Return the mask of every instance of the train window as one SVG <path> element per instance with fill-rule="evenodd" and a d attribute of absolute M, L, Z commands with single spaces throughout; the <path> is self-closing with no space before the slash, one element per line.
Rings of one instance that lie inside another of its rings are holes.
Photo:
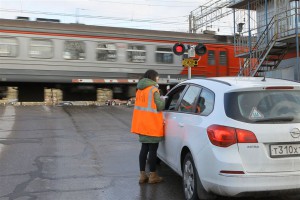
<path fill-rule="evenodd" d="M 85 44 L 83 41 L 65 41 L 65 43 L 63 55 L 64 59 L 69 60 L 81 60 L 85 59 L 85 52 L 86 54 L 85 47 L 86 49 Z"/>
<path fill-rule="evenodd" d="M 0 37 L 0 56 L 3 57 L 16 57 L 18 52 L 18 43 L 16 38 L 6 37 Z"/>
<path fill-rule="evenodd" d="M 155 53 L 156 53 L 156 62 L 159 63 L 165 64 L 169 64 L 173 63 L 173 55 L 172 48 L 170 47 L 157 47 L 157 49 Z"/>
<path fill-rule="evenodd" d="M 30 45 L 29 56 L 32 58 L 52 58 L 53 56 L 53 43 L 51 40 L 45 39 L 33 39 L 30 41 Z"/>
<path fill-rule="evenodd" d="M 220 63 L 219 64 L 223 66 L 227 66 L 227 52 L 225 51 L 220 51 L 219 57 L 220 55 L 219 60 Z"/>
<path fill-rule="evenodd" d="M 208 65 L 215 65 L 216 64 L 215 59 L 215 51 L 209 50 L 208 53 Z"/>
<path fill-rule="evenodd" d="M 117 59 L 117 51 L 116 46 L 115 44 L 107 43 L 98 42 L 97 47 L 97 60 L 100 61 L 106 61 L 115 62 Z"/>
<path fill-rule="evenodd" d="M 128 62 L 138 63 L 142 63 L 146 62 L 146 53 L 145 46 L 139 45 L 130 45 L 132 44 L 128 45 L 127 54 L 127 58 Z"/>

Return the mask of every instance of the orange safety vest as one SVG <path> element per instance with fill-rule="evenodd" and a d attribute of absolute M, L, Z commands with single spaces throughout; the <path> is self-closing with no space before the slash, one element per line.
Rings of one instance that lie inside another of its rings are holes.
<path fill-rule="evenodd" d="M 142 90 L 138 90 L 136 93 L 136 99 L 134 108 L 133 113 L 131 131 L 132 133 L 144 135 L 149 136 L 160 137 L 164 136 L 163 116 L 162 112 L 157 111 L 157 109 L 156 105 L 154 101 L 154 93 L 159 91 L 158 90 L 155 86 L 150 86 Z"/>

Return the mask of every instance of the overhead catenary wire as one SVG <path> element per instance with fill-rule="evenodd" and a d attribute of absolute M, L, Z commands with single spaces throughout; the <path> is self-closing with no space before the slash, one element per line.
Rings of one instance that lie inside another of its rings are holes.
<path fill-rule="evenodd" d="M 227 7 L 230 3 L 230 1 L 228 0 L 211 0 L 209 1 L 195 9 L 191 12 L 193 28 L 194 29 L 190 29 L 196 32 L 199 28 L 207 26 L 211 24 L 217 20 L 219 20 L 228 16 L 232 14 L 232 9 L 227 8 Z"/>
<path fill-rule="evenodd" d="M 125 2 L 117 1 L 97 0 L 88 0 L 90 1 L 94 1 L 100 3 L 120 4 L 129 5 L 139 5 L 146 6 L 163 7 L 195 7 L 195 5 L 188 5 L 191 3 L 183 3 L 183 5 L 168 5 L 158 4 L 142 3 L 137 3 Z M 172 2 L 170 1 L 164 1 L 167 2 Z"/>
<path fill-rule="evenodd" d="M 22 10 L 22 13 L 33 14 L 39 14 L 56 16 L 65 17 L 73 17 L 90 18 L 100 19 L 111 20 L 123 21 L 136 22 L 152 23 L 165 24 L 175 24 L 173 25 L 187 23 L 189 22 L 178 22 L 178 20 L 174 21 L 166 21 L 150 19 L 134 19 L 117 17 L 99 16 L 90 15 L 82 14 L 79 15 L 67 13 L 62 13 L 46 12 L 36 11 Z M 13 9 L 6 9 L 0 8 L 0 12 L 17 12 L 15 13 L 21 12 L 21 10 Z"/>
<path fill-rule="evenodd" d="M 102 15 L 87 13 L 89 14 L 83 14 L 79 12 L 73 13 L 54 12 L 31 10 L 22 10 L 4 8 L 0 8 L 0 12 L 5 12 L 20 13 L 30 15 L 30 17 L 37 17 L 38 15 L 55 16 L 63 22 L 66 23 L 73 23 L 72 18 L 76 18 L 75 22 L 79 23 L 80 20 L 84 24 L 105 26 L 109 24 L 113 26 L 122 26 L 121 23 L 128 27 L 135 27 L 140 28 L 144 27 L 149 27 L 149 29 L 158 28 L 160 31 L 161 27 L 165 27 L 166 30 L 175 29 L 179 30 L 180 29 L 185 30 L 179 32 L 188 32 L 189 22 L 189 14 L 185 15 L 177 16 L 168 16 L 161 18 L 139 18 L 133 15 L 132 13 L 132 17 L 111 16 Z M 202 6 L 205 11 L 209 7 L 218 2 L 226 1 L 228 0 L 205 0 L 207 1 L 198 7 L 199 3 L 204 2 L 204 0 L 196 1 L 191 0 L 187 1 L 181 0 L 150 0 L 136 1 L 108 0 L 87 0 L 89 1 L 98 3 L 102 6 L 107 7 L 103 4 L 111 3 L 115 5 L 111 5 L 115 8 L 122 7 L 122 3 L 123 4 L 134 5 L 135 10 L 141 7 L 150 6 L 173 7 L 184 7 L 186 6 L 196 8 L 196 10 Z M 75 8 L 78 9 L 86 10 L 83 8 Z M 115 4 L 121 4 L 119 7 Z M 159 8 L 152 8 L 156 10 Z M 197 27 L 200 25 L 196 23 Z M 221 27 L 226 27 L 224 26 L 218 26 Z M 171 3 L 171 5 L 166 5 Z"/>
<path fill-rule="evenodd" d="M 193 3 L 199 4 L 199 1 L 178 1 L 174 0 L 176 1 L 170 0 L 150 0 L 151 1 L 165 2 L 174 3 L 186 3 L 184 4 Z M 147 1 L 149 1 L 147 0 L 145 0 Z"/>

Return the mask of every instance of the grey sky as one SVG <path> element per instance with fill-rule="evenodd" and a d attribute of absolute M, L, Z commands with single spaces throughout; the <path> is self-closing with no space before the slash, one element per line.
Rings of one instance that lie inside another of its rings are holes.
<path fill-rule="evenodd" d="M 177 31 L 188 32 L 188 16 L 192 10 L 196 9 L 198 6 L 207 4 L 208 0 L 126 0 L 0 0 L 0 18 L 6 18 L 13 19 L 17 16 L 25 16 L 30 17 L 31 20 L 35 20 L 38 17 L 59 19 L 64 23 L 75 23 L 77 22 L 87 24 L 133 28 L 153 29 L 158 30 Z M 211 27 L 204 27 L 202 30 L 206 29 L 219 30 L 219 34 L 230 34 L 232 31 L 230 27 L 232 23 L 224 22 L 223 20 L 213 23 Z"/>

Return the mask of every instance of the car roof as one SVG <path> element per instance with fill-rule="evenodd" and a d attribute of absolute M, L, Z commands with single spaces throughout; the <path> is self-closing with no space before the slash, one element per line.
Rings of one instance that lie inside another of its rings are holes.
<path fill-rule="evenodd" d="M 210 78 L 197 78 L 188 80 L 183 82 L 184 83 L 190 83 L 202 85 L 211 88 L 218 88 L 222 87 L 222 89 L 227 90 L 250 88 L 264 87 L 273 86 L 295 86 L 300 87 L 300 83 L 293 81 L 288 80 L 271 78 L 259 77 L 214 77 Z"/>

